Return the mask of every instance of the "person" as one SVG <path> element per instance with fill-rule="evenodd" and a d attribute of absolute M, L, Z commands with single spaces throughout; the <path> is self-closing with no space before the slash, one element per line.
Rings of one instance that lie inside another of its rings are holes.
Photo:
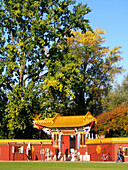
<path fill-rule="evenodd" d="M 28 149 L 28 155 L 27 158 L 28 156 L 28 161 L 31 160 L 31 149 Z"/>
<path fill-rule="evenodd" d="M 29 142 L 27 146 L 26 153 L 28 160 L 28 161 L 31 160 L 31 155 L 32 157 L 31 153 L 32 155 L 31 148 L 31 143 Z"/>
<path fill-rule="evenodd" d="M 120 160 L 123 164 L 122 155 L 123 154 L 122 151 L 120 147 L 117 152 L 117 158 L 116 163 Z"/>
<path fill-rule="evenodd" d="M 122 149 L 122 148 L 121 144 L 119 148 L 121 149 L 121 156 L 123 163 L 124 161 L 124 157 Z"/>
<path fill-rule="evenodd" d="M 42 154 L 42 161 L 46 160 L 45 159 L 45 152 L 43 147 L 40 153 Z"/>
<path fill-rule="evenodd" d="M 68 148 L 66 148 L 65 150 L 66 162 L 68 159 Z"/>
<path fill-rule="evenodd" d="M 59 149 L 57 147 L 55 150 L 56 157 L 56 161 L 58 161 Z"/>

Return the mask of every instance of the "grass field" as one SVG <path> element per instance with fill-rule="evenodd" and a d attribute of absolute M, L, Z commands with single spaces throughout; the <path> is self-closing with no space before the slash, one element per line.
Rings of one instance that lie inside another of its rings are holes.
<path fill-rule="evenodd" d="M 84 170 L 82 169 L 89 170 L 100 170 L 98 169 L 105 170 L 116 170 L 114 169 L 120 170 L 118 169 L 123 170 L 127 169 L 128 170 L 128 163 L 103 163 L 85 162 L 0 162 L 0 170 L 72 170 Z"/>

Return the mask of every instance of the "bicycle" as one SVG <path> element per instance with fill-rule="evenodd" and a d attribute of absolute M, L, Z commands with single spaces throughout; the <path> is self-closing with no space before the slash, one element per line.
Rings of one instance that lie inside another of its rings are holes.
<path fill-rule="evenodd" d="M 106 154 L 102 153 L 103 154 L 99 156 L 98 160 L 101 161 L 112 161 L 113 159 L 111 155 L 109 154 L 111 153 Z"/>

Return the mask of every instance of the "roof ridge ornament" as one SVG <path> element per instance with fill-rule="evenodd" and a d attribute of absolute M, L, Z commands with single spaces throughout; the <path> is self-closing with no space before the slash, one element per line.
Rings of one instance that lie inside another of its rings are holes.
<path fill-rule="evenodd" d="M 61 116 L 58 112 L 53 119 L 54 122 L 57 117 L 61 117 Z"/>
<path fill-rule="evenodd" d="M 88 111 L 86 115 L 84 116 L 83 121 L 86 121 L 88 119 L 92 119 L 93 117 L 91 113 L 91 112 Z"/>

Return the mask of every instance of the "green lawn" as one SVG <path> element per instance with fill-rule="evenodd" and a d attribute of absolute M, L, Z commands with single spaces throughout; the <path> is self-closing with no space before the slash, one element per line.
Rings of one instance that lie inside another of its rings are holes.
<path fill-rule="evenodd" d="M 103 163 L 85 162 L 0 162 L 0 170 L 72 170 L 83 170 L 83 169 L 87 170 L 91 169 L 90 170 L 102 169 L 101 170 L 105 169 L 106 170 L 120 169 L 121 170 L 128 169 L 128 163 Z"/>

